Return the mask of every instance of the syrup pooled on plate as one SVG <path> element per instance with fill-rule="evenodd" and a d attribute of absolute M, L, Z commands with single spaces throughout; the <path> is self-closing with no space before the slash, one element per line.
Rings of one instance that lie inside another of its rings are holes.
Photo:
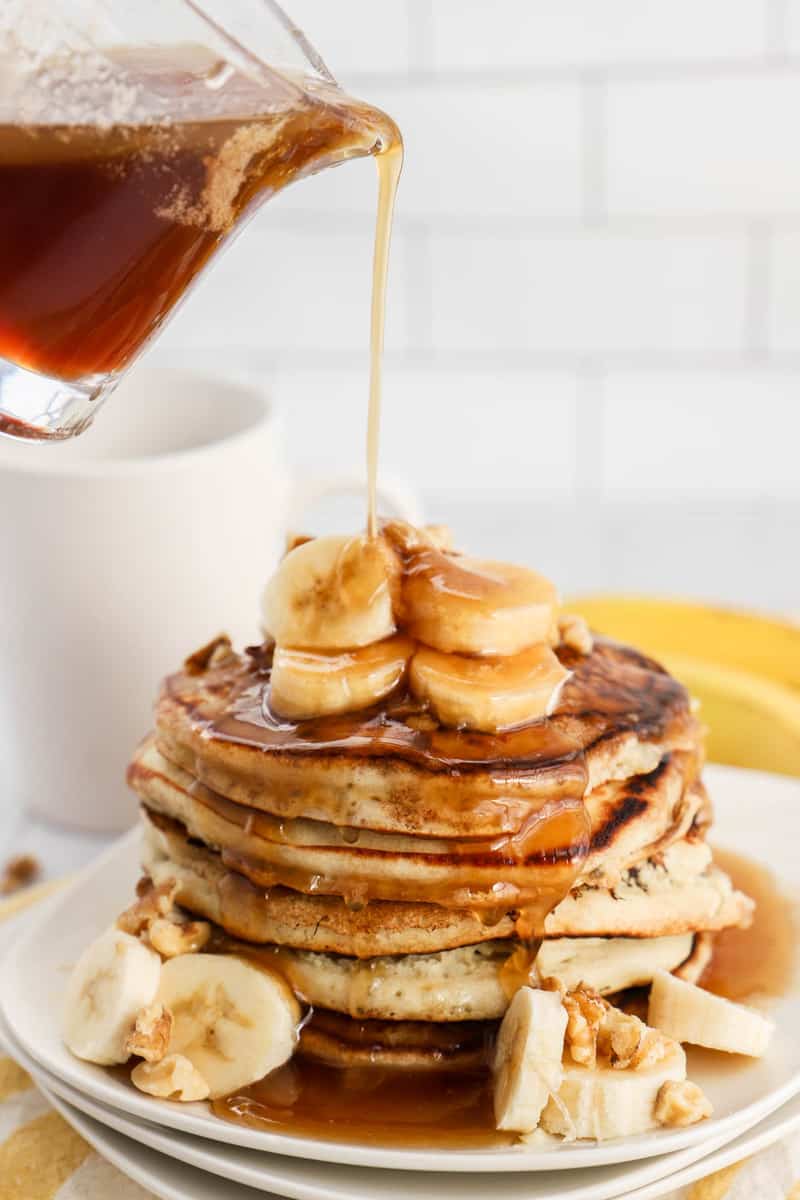
<path fill-rule="evenodd" d="M 515 1137 L 495 1130 L 490 1077 L 487 1070 L 455 1071 L 429 1071 L 375 1067 L 347 1068 L 331 1067 L 296 1056 L 293 1060 L 257 1084 L 213 1103 L 213 1113 L 227 1121 L 270 1132 L 389 1147 L 458 1149 L 499 1148 L 512 1145 Z"/>
<path fill-rule="evenodd" d="M 752 897 L 756 904 L 753 922 L 748 928 L 726 929 L 715 937 L 712 958 L 701 979 L 702 986 L 715 993 L 734 1001 L 745 1003 L 780 997 L 788 992 L 797 982 L 798 958 L 797 948 L 798 916 L 796 901 L 784 893 L 768 868 L 744 856 L 715 847 L 714 858 L 736 885 Z"/>

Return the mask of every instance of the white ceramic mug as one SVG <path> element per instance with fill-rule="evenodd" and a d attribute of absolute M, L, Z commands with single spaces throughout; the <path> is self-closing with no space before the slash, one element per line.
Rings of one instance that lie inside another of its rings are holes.
<path fill-rule="evenodd" d="M 20 803 L 49 820 L 85 828 L 118 830 L 134 822 L 137 807 L 124 782 L 124 768 L 134 746 L 148 729 L 159 678 L 177 667 L 186 655 L 224 629 L 241 645 L 257 639 L 260 592 L 280 553 L 288 519 L 303 507 L 282 463 L 279 425 L 265 392 L 259 385 L 180 370 L 139 368 L 123 384 L 115 401 L 83 437 L 62 445 L 0 444 L 0 803 Z M 412 520 L 418 517 L 413 495 L 392 487 L 382 489 L 382 503 Z M 317 481 L 307 499 L 317 500 L 322 491 L 353 490 L 353 479 Z"/>

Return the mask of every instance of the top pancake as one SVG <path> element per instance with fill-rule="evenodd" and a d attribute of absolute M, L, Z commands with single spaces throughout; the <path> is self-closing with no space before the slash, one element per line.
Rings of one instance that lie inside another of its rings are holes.
<path fill-rule="evenodd" d="M 288 818 L 305 818 L 378 831 L 445 837 L 477 837 L 516 832 L 535 810 L 560 799 L 576 799 L 603 783 L 652 771 L 668 750 L 696 748 L 700 735 L 684 688 L 653 661 L 630 648 L 598 638 L 591 655 L 582 656 L 560 645 L 557 655 L 572 672 L 552 717 L 497 735 L 442 728 L 418 703 L 402 695 L 358 713 L 294 723 L 277 718 L 268 710 L 269 657 L 262 649 L 209 669 L 199 655 L 187 661 L 186 669 L 166 679 L 156 708 L 157 742 L 162 754 L 220 794 L 239 803 Z"/>

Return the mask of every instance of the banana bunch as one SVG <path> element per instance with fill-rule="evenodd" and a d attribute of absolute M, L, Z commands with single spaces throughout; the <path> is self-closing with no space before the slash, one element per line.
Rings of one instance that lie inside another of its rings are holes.
<path fill-rule="evenodd" d="M 442 529 L 418 530 L 394 521 L 377 538 L 328 536 L 302 542 L 289 551 L 265 589 L 262 605 L 263 628 L 276 641 L 269 702 L 278 714 L 296 720 L 355 711 L 384 699 L 406 677 L 413 693 L 425 701 L 443 724 L 495 733 L 550 712 L 568 675 L 551 649 L 557 638 L 558 597 L 552 583 L 529 569 L 454 554 Z"/>
<path fill-rule="evenodd" d="M 700 702 L 700 716 L 708 728 L 708 757 L 713 761 L 800 776 L 800 624 L 696 603 L 623 596 L 587 596 L 571 602 L 569 608 L 580 611 L 595 631 L 636 645 L 664 664 Z"/>

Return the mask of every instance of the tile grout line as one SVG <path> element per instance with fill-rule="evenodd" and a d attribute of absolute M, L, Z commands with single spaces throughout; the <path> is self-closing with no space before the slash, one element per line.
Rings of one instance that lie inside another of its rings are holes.
<path fill-rule="evenodd" d="M 789 12 L 788 7 L 788 0 L 767 0 L 767 6 L 765 12 L 765 50 L 772 62 L 783 63 L 790 61 L 792 56 L 789 46 L 788 29 Z"/>
<path fill-rule="evenodd" d="M 425 225 L 420 223 L 413 229 L 409 229 L 405 235 L 406 261 L 405 297 L 407 342 L 409 351 L 424 354 L 433 350 L 433 314 L 432 269 L 430 231 Z"/>
<path fill-rule="evenodd" d="M 606 417 L 605 385 L 605 373 L 601 364 L 592 359 L 585 359 L 578 370 L 577 389 L 575 444 L 575 495 L 579 502 L 596 500 L 602 496 L 604 488 L 603 435 Z"/>
<path fill-rule="evenodd" d="M 755 224 L 768 222 L 775 231 L 795 232 L 800 230 L 800 212 L 715 212 L 611 215 L 605 211 L 605 204 L 595 205 L 602 214 L 602 227 L 608 234 L 633 238 L 662 238 L 668 236 L 694 238 L 721 237 L 749 233 Z M 401 203 L 394 229 L 399 239 L 423 225 L 432 235 L 457 237 L 467 235 L 490 237 L 503 241 L 519 237 L 571 237 L 586 228 L 585 213 L 572 216 L 502 212 L 490 216 L 453 212 L 445 213 L 425 212 L 404 215 Z M 267 240 L 281 232 L 303 234 L 310 237 L 339 233 L 346 235 L 362 234 L 371 215 L 365 210 L 341 208 L 336 212 L 299 207 L 274 213 L 271 227 L 254 230 L 255 237 Z M 600 190 L 605 190 L 605 163 L 600 163 L 601 171 L 594 168 Z M 581 169 L 587 176 L 592 175 L 587 163 Z"/>
<path fill-rule="evenodd" d="M 753 222 L 748 235 L 743 334 L 744 349 L 749 358 L 761 362 L 769 357 L 769 317 L 771 282 L 771 231 L 767 222 Z"/>
<path fill-rule="evenodd" d="M 775 75 L 800 74 L 800 56 L 789 49 L 769 53 L 766 49 L 763 53 L 735 58 L 709 58 L 693 60 L 668 60 L 600 61 L 596 63 L 530 64 L 526 67 L 498 68 L 440 67 L 411 68 L 408 72 L 388 70 L 382 72 L 350 71 L 347 82 L 359 86 L 418 86 L 433 87 L 512 86 L 580 83 L 587 73 L 593 71 L 602 72 L 612 83 L 679 83 L 684 81 L 760 76 L 767 78 Z M 780 23 L 776 21 L 776 32 L 764 31 L 764 42 L 782 38 Z M 421 34 L 423 52 L 428 52 L 427 38 Z"/>
<path fill-rule="evenodd" d="M 409 78 L 413 78 L 419 73 L 426 74 L 433 70 L 434 52 L 431 0 L 405 0 L 407 21 Z"/>
<path fill-rule="evenodd" d="M 506 371 L 553 372 L 577 373 L 586 368 L 587 356 L 579 351 L 550 352 L 518 347 L 473 351 L 463 348 L 413 347 L 409 349 L 386 349 L 386 366 L 395 372 L 424 368 L 433 371 L 475 371 L 502 374 Z M 238 370 L 271 371 L 317 371 L 362 369 L 364 352 L 356 348 L 337 350 L 322 348 L 281 348 L 261 349 L 256 343 L 215 345 L 208 343 L 201 345 L 187 344 L 159 347 L 148 355 L 150 366 L 183 366 L 189 354 L 203 367 L 218 360 L 220 353 L 241 358 Z M 686 373 L 735 373 L 754 365 L 753 358 L 739 350 L 728 352 L 659 351 L 655 350 L 595 351 L 591 357 L 599 372 L 669 372 L 677 376 Z M 758 369 L 773 375 L 800 375 L 800 352 L 779 350 L 757 360 Z"/>
<path fill-rule="evenodd" d="M 606 79 L 602 73 L 586 71 L 581 82 L 581 121 L 582 127 L 581 184 L 583 221 L 585 226 L 595 227 L 607 224 L 608 205 L 607 200 L 607 149 L 608 137 L 606 100 L 607 96 Z"/>

